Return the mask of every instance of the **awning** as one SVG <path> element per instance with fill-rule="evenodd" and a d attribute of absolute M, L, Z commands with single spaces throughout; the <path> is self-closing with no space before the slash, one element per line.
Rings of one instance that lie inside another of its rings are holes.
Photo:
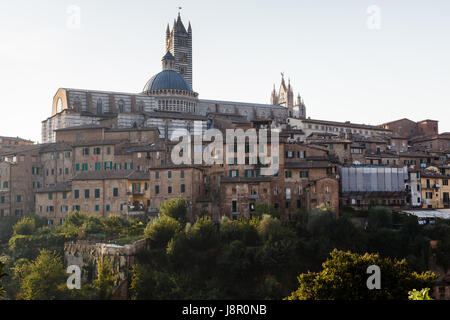
<path fill-rule="evenodd" d="M 437 209 L 433 210 L 406 210 L 402 211 L 402 212 L 417 216 L 419 218 L 435 218 L 446 219 L 450 219 L 450 209 Z"/>

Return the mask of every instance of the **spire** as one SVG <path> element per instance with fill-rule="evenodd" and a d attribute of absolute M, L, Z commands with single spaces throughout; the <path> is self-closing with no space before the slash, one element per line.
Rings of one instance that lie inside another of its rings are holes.
<path fill-rule="evenodd" d="M 170 31 L 169 22 L 167 25 L 166 32 L 166 36 L 169 37 L 170 35 Z"/>
<path fill-rule="evenodd" d="M 188 29 L 188 33 L 192 33 L 192 29 L 190 21 L 189 22 Z"/>

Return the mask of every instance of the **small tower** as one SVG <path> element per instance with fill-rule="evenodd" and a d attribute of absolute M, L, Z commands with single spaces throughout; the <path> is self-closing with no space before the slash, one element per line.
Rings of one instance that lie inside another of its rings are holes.
<path fill-rule="evenodd" d="M 174 20 L 173 26 L 171 31 L 169 25 L 167 26 L 166 33 L 166 51 L 169 51 L 175 59 L 174 69 L 184 77 L 193 89 L 193 84 L 192 77 L 193 73 L 192 60 L 192 29 L 190 21 L 187 32 L 181 19 L 180 13 L 179 12 L 176 20 Z"/>
<path fill-rule="evenodd" d="M 279 98 L 277 92 L 276 94 L 275 85 L 274 83 L 272 94 L 271 92 L 271 104 L 274 105 L 278 105 L 279 101 Z"/>
<path fill-rule="evenodd" d="M 162 58 L 162 69 L 165 70 L 175 70 L 175 59 L 171 53 L 169 52 L 171 51 L 167 51 L 166 55 Z"/>

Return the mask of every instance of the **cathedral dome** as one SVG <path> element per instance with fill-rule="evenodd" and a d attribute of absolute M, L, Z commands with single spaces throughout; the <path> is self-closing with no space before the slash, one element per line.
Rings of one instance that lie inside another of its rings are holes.
<path fill-rule="evenodd" d="M 186 91 L 193 92 L 192 88 L 188 83 L 183 76 L 174 70 L 164 70 L 154 76 L 148 81 L 143 90 L 144 93 L 151 91 L 158 90 L 182 90 Z"/>

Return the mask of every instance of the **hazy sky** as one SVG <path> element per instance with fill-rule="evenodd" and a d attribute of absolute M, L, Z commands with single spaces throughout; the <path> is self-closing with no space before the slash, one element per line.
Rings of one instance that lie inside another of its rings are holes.
<path fill-rule="evenodd" d="M 271 0 L 184 1 L 180 0 L 114 0 L 49 0 L 31 1 L 16 0 L 0 2 L 0 135 L 25 137 L 36 141 L 40 140 L 41 121 L 50 116 L 52 99 L 59 87 L 128 92 L 140 92 L 149 78 L 161 70 L 166 25 L 177 16 L 179 6 L 183 7 L 181 14 L 186 26 L 191 20 L 193 30 L 194 88 L 201 98 L 261 103 L 268 103 L 273 84 L 279 87 L 281 71 L 291 80 L 296 96 L 299 91 L 307 105 L 307 116 L 318 119 L 377 124 L 406 117 L 416 121 L 426 119 L 439 119 L 440 132 L 450 131 L 450 1 L 356 0 L 329 1 Z M 81 9 L 78 30 L 76 16 L 68 9 L 72 4 Z M 375 12 L 366 10 L 374 4 L 380 11 L 379 21 Z"/>

